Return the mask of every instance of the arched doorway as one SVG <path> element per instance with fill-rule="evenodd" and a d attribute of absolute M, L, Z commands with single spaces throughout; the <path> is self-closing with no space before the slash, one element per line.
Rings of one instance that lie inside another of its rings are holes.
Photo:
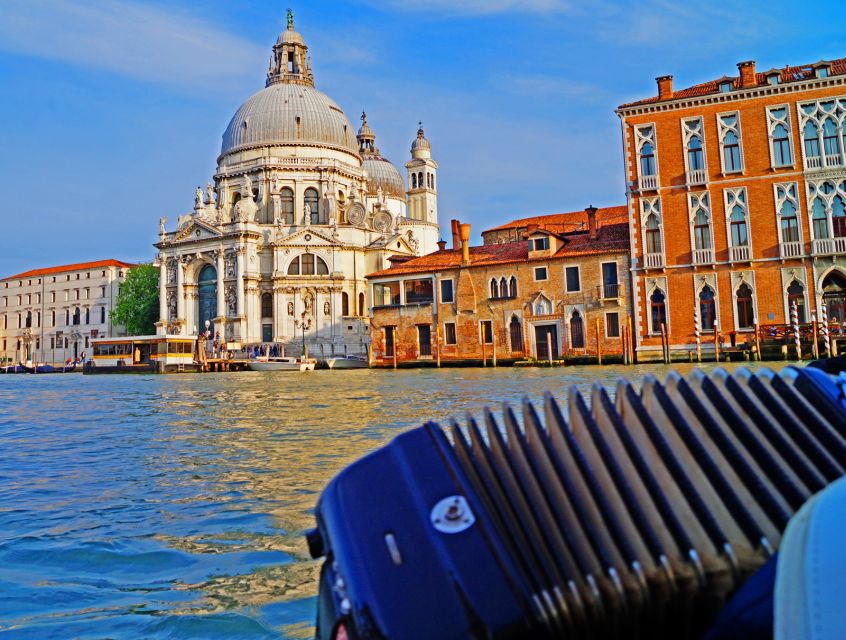
<path fill-rule="evenodd" d="M 585 349 L 585 344 L 584 327 L 583 320 L 580 314 L 577 310 L 574 310 L 570 320 L 570 328 L 571 348 L 576 349 Z"/>
<path fill-rule="evenodd" d="M 509 324 L 509 329 L 511 348 L 511 352 L 523 352 L 523 332 L 521 323 L 517 316 L 513 315 Z"/>
<path fill-rule="evenodd" d="M 828 317 L 832 322 L 843 322 L 846 317 L 846 276 L 841 272 L 835 270 L 828 274 L 824 279 L 822 283 L 822 298 L 827 307 Z"/>
<path fill-rule="evenodd" d="M 205 326 L 206 320 L 213 324 L 214 318 L 218 316 L 217 303 L 217 273 L 216 268 L 210 265 L 205 265 L 200 272 L 197 285 L 199 306 L 198 321 L 198 331 L 205 331 Z"/>

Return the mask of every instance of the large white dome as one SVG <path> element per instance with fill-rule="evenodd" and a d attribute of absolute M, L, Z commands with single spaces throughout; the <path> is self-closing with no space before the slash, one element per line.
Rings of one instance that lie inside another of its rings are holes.
<path fill-rule="evenodd" d="M 356 153 L 358 149 L 355 130 L 341 108 L 325 94 L 310 85 L 293 83 L 277 83 L 269 86 L 255 94 L 240 107 L 231 120 L 223 136 L 221 155 L 242 147 L 265 145 L 307 145 L 328 146 Z"/>

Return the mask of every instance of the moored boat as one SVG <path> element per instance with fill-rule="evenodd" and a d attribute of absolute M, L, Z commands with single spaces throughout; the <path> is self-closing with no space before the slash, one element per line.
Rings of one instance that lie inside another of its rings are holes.
<path fill-rule="evenodd" d="M 328 358 L 326 361 L 329 369 L 355 369 L 368 368 L 369 366 L 368 360 L 366 356 L 354 355 L 348 355 L 344 356 Z"/>
<path fill-rule="evenodd" d="M 247 366 L 250 370 L 257 371 L 311 371 L 315 369 L 316 361 L 310 359 L 306 359 L 293 357 L 269 357 L 265 358 L 260 358 L 249 362 Z"/>

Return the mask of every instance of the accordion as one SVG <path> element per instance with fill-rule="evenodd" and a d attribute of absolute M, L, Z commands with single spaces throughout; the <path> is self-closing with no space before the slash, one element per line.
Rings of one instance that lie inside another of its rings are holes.
<path fill-rule="evenodd" d="M 672 372 L 664 383 L 648 376 L 639 388 L 620 380 L 613 396 L 595 384 L 589 403 L 574 387 L 562 406 L 548 393 L 539 407 L 525 400 L 519 410 L 505 405 L 499 417 L 490 412 L 444 427 L 431 423 L 405 433 L 342 471 L 325 489 L 316 508 L 317 529 L 307 535 L 313 557 L 323 557 L 316 631 L 320 639 L 507 638 L 700 639 L 737 588 L 775 553 L 788 520 L 813 495 L 844 474 L 846 467 L 846 381 L 809 368 L 789 367 L 781 371 L 691 373 L 686 379 Z"/>

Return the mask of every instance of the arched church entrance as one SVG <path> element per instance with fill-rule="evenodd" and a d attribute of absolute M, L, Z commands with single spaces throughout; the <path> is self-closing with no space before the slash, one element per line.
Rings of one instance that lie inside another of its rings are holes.
<path fill-rule="evenodd" d="M 197 287 L 198 291 L 199 308 L 198 319 L 198 331 L 205 331 L 206 321 L 212 323 L 218 314 L 217 305 L 217 273 L 216 268 L 210 265 L 206 265 L 202 269 L 199 274 Z"/>
<path fill-rule="evenodd" d="M 846 317 L 846 276 L 839 271 L 835 270 L 828 274 L 822 282 L 823 300 L 827 307 L 828 317 L 831 321 L 843 322 Z"/>

